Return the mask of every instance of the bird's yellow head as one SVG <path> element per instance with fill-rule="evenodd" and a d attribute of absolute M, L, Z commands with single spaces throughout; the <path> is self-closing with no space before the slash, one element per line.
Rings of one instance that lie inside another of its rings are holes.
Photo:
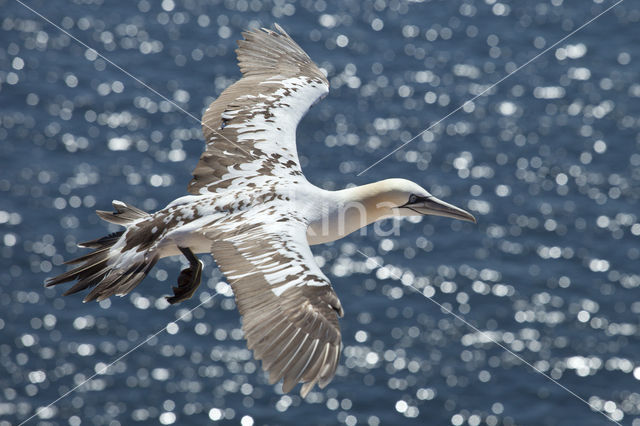
<path fill-rule="evenodd" d="M 372 192 L 371 196 L 377 209 L 388 209 L 389 213 L 384 216 L 402 216 L 429 215 L 442 216 L 476 223 L 475 217 L 466 211 L 462 209 L 440 200 L 419 185 L 411 181 L 404 179 L 387 179 L 374 184 L 369 188 Z"/>

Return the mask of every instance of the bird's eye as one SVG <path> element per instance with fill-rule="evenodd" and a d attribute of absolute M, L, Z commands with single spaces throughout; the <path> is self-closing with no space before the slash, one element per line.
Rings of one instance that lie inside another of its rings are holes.
<path fill-rule="evenodd" d="M 418 198 L 416 195 L 412 194 L 413 195 L 410 195 L 408 203 L 411 204 L 413 204 L 417 202 Z"/>

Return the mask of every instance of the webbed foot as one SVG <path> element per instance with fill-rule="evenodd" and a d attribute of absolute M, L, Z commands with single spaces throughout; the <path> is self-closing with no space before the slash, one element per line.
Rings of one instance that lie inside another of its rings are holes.
<path fill-rule="evenodd" d="M 167 296 L 166 299 L 170 304 L 175 304 L 191 298 L 201 283 L 201 278 L 203 265 L 202 261 L 198 260 L 190 249 L 178 247 L 190 263 L 189 267 L 182 270 L 178 278 L 178 286 L 172 288 L 175 296 Z"/>

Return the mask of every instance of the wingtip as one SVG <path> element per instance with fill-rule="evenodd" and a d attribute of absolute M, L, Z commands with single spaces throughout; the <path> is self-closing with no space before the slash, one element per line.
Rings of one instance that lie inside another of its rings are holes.
<path fill-rule="evenodd" d="M 289 36 L 287 32 L 277 23 L 274 23 L 274 27 L 277 31 L 283 35 L 287 36 L 287 37 Z"/>
<path fill-rule="evenodd" d="M 300 394 L 303 399 L 304 399 L 313 388 L 318 380 L 313 380 L 311 381 L 306 383 L 301 387 Z"/>

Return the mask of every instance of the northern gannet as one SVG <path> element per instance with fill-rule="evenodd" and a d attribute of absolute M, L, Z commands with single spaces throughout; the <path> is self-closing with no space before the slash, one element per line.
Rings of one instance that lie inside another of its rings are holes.
<path fill-rule="evenodd" d="M 236 52 L 243 77 L 225 90 L 207 109 L 201 121 L 207 147 L 196 167 L 188 187 L 189 195 L 177 199 L 152 215 L 120 201 L 113 201 L 114 212 L 96 211 L 103 220 L 124 226 L 126 230 L 78 245 L 94 251 L 67 263 L 81 265 L 46 281 L 47 286 L 78 280 L 64 295 L 92 288 L 83 301 L 102 300 L 114 295 L 126 295 L 136 287 L 161 257 L 183 254 L 191 265 L 181 272 L 168 302 L 174 304 L 190 298 L 200 284 L 203 263 L 193 253 L 210 253 L 231 285 L 242 320 L 242 327 L 247 344 L 273 384 L 283 379 L 283 392 L 289 392 L 297 383 L 303 383 L 300 393 L 304 398 L 316 383 L 323 389 L 335 375 L 341 350 L 341 335 L 338 318 L 343 316 L 343 308 L 328 279 L 315 262 L 309 246 L 339 239 L 375 221 L 393 216 L 438 215 L 476 222 L 471 214 L 436 198 L 418 184 L 402 179 L 389 179 L 367 185 L 336 191 L 323 190 L 308 182 L 301 170 L 296 149 L 296 130 L 298 123 L 313 104 L 325 97 L 329 89 L 328 80 L 318 67 L 277 23 L 274 30 L 264 29 L 244 32 Z"/>

